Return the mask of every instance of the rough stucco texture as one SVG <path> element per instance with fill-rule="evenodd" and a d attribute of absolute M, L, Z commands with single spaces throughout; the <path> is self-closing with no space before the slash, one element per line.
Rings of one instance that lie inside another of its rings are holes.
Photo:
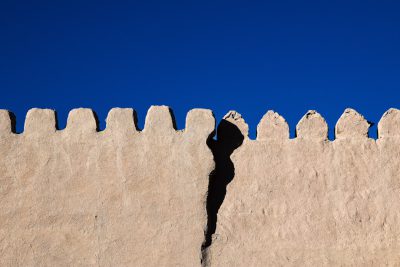
<path fill-rule="evenodd" d="M 385 113 L 378 125 L 379 138 L 375 140 L 368 138 L 369 123 L 353 109 L 347 109 L 336 124 L 334 141 L 327 140 L 327 126 L 323 118 L 314 111 L 308 112 L 297 125 L 296 131 L 297 137 L 289 140 L 288 125 L 278 113 L 268 112 L 261 121 L 257 130 L 257 140 L 248 140 L 247 135 L 247 126 L 240 116 L 226 116 L 228 120 L 242 130 L 245 139 L 241 147 L 234 151 L 231 157 L 235 167 L 235 177 L 227 187 L 227 194 L 219 211 L 216 232 L 211 246 L 207 252 L 208 265 L 221 267 L 226 266 L 400 266 L 400 115 L 398 110 L 392 109 Z"/>
<path fill-rule="evenodd" d="M 133 109 L 112 109 L 107 118 L 107 128 L 103 131 L 97 131 L 93 112 L 88 109 L 71 110 L 65 130 L 56 130 L 54 111 L 33 109 L 28 112 L 23 134 L 12 133 L 10 114 L 0 110 L 0 266 L 201 266 L 383 266 L 400 266 L 400 112 L 392 108 L 384 114 L 378 125 L 379 138 L 375 140 L 368 138 L 369 123 L 353 109 L 346 109 L 335 127 L 335 141 L 328 140 L 325 120 L 316 111 L 309 111 L 296 126 L 296 138 L 289 139 L 289 127 L 280 115 L 271 111 L 267 112 L 257 127 L 257 140 L 248 139 L 248 126 L 237 112 L 231 112 L 224 119 L 244 135 L 244 143 L 231 154 L 235 175 L 226 188 L 226 195 L 219 210 L 216 230 L 210 246 L 202 250 L 207 222 L 206 200 L 209 188 L 209 176 L 215 167 L 212 153 L 206 142 L 216 127 L 211 111 L 198 109 L 190 111 L 187 116 L 185 130 L 175 130 L 169 107 L 160 106 L 149 108 L 143 132 L 136 130 Z"/>
<path fill-rule="evenodd" d="M 199 266 L 207 219 L 205 204 L 207 194 L 209 173 L 214 169 L 213 155 L 205 142 L 216 126 L 210 110 L 193 110 L 188 113 L 185 131 L 175 131 L 168 107 L 151 107 L 147 115 L 144 129 L 141 133 L 135 128 L 132 109 L 111 109 L 107 119 L 107 128 L 100 132 L 96 131 L 96 121 L 90 109 L 73 109 L 69 115 L 66 129 L 56 132 L 54 111 L 33 109 L 28 112 L 23 134 L 12 134 L 9 112 L 0 111 L 0 266 Z"/>

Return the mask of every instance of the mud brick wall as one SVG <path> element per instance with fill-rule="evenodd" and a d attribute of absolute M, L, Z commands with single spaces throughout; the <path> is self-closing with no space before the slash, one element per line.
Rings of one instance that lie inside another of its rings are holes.
<path fill-rule="evenodd" d="M 201 251 L 207 220 L 205 205 L 208 187 L 208 177 L 214 166 L 212 154 L 206 143 L 208 137 L 214 129 L 214 119 L 210 110 L 193 110 L 188 113 L 186 128 L 182 131 L 175 131 L 170 111 L 168 107 L 152 107 L 147 114 L 144 130 L 140 132 L 136 130 L 132 109 L 113 109 L 108 113 L 106 130 L 98 133 L 95 117 L 90 109 L 78 109 L 70 111 L 66 129 L 56 132 L 54 111 L 31 109 L 27 115 L 23 134 L 12 134 L 9 112 L 0 112 L 0 266 L 199 266 L 201 259 Z"/>
<path fill-rule="evenodd" d="M 223 118 L 216 129 L 214 116 L 210 110 L 194 109 L 187 114 L 185 130 L 176 130 L 172 112 L 167 106 L 153 106 L 148 110 L 143 131 L 137 128 L 135 112 L 131 109 L 114 108 L 109 113 L 105 130 L 99 131 L 95 115 L 91 109 L 74 109 L 69 113 L 66 129 L 57 129 L 55 112 L 47 109 L 31 109 L 26 116 L 24 131 L 17 135 L 13 129 L 13 115 L 5 110 L 0 110 L 0 266 L 278 266 L 400 266 L 400 111 L 391 108 L 382 117 L 378 125 L 378 136 L 377 140 L 367 137 L 370 123 L 354 110 L 347 108 L 336 124 L 334 140 L 328 140 L 328 124 L 315 110 L 307 112 L 296 127 L 296 138 L 289 138 L 289 127 L 284 118 L 274 111 L 268 111 L 258 124 L 256 140 L 248 138 L 248 126 L 239 113 L 232 111 Z"/>
<path fill-rule="evenodd" d="M 226 196 L 219 211 L 216 232 L 213 237 L 212 245 L 207 250 L 207 264 L 214 266 L 400 266 L 400 115 L 398 110 L 392 109 L 385 113 L 378 124 L 378 140 L 368 138 L 369 123 L 362 116 L 352 109 L 347 109 L 337 123 L 335 130 L 335 141 L 328 141 L 328 127 L 324 119 L 314 111 L 309 111 L 296 126 L 296 138 L 289 139 L 289 127 L 280 115 L 274 112 L 268 112 L 262 119 L 257 129 L 257 140 L 250 140 L 247 136 L 247 125 L 240 116 L 227 117 L 228 121 L 238 127 L 244 137 L 243 143 L 231 156 L 235 170 L 234 178 L 227 188 Z"/>

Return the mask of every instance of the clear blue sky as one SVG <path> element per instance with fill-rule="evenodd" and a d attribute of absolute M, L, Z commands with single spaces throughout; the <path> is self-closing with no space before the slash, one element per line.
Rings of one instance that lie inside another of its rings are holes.
<path fill-rule="evenodd" d="M 269 108 L 283 115 L 289 123 L 292 137 L 297 122 L 308 109 L 316 109 L 327 119 L 331 131 L 345 107 L 353 107 L 375 124 L 389 107 L 400 107 L 400 1 L 351 1 L 233 1 L 58 1 L 25 1 L 1 0 L 0 7 L 0 108 L 9 109 L 17 115 L 17 131 L 22 131 L 26 111 L 32 107 L 52 108 L 58 111 L 60 127 L 64 128 L 68 111 L 75 107 L 91 107 L 97 112 L 103 129 L 108 110 L 112 107 L 131 107 L 137 110 L 141 128 L 148 107 L 153 104 L 164 104 L 173 107 L 179 129 L 183 128 L 186 113 L 190 108 L 200 107 L 213 109 L 218 120 L 230 109 L 240 111 L 250 126 L 251 134 L 254 138 L 257 123 Z"/>

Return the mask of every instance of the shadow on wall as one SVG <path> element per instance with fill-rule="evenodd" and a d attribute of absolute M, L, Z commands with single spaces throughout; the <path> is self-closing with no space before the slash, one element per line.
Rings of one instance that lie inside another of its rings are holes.
<path fill-rule="evenodd" d="M 215 169 L 210 175 L 210 176 L 206 208 L 208 217 L 207 227 L 205 235 L 205 241 L 202 249 L 204 250 L 211 245 L 212 239 L 212 235 L 215 233 L 217 220 L 217 214 L 226 194 L 226 187 L 232 180 L 234 176 L 234 165 L 230 158 L 230 157 L 234 150 L 240 146 L 243 142 L 244 137 L 238 127 L 227 120 L 222 119 L 217 128 L 217 140 L 210 138 L 208 142 L 208 145 L 213 154 L 215 162 Z"/>

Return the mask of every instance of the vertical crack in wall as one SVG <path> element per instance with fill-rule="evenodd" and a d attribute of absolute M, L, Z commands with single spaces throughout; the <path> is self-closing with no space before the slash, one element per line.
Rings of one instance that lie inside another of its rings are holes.
<path fill-rule="evenodd" d="M 215 232 L 218 218 L 218 212 L 225 198 L 227 185 L 231 182 L 234 176 L 234 166 L 230 157 L 234 150 L 240 146 L 243 142 L 244 136 L 236 125 L 224 119 L 219 124 L 217 130 L 217 140 L 210 138 L 207 143 L 213 154 L 215 164 L 215 168 L 210 174 L 207 200 L 206 207 L 208 218 L 205 234 L 205 239 L 201 249 L 202 257 L 202 261 L 201 259 L 202 266 L 206 266 L 208 261 L 208 249 L 212 242 L 212 236 Z"/>

